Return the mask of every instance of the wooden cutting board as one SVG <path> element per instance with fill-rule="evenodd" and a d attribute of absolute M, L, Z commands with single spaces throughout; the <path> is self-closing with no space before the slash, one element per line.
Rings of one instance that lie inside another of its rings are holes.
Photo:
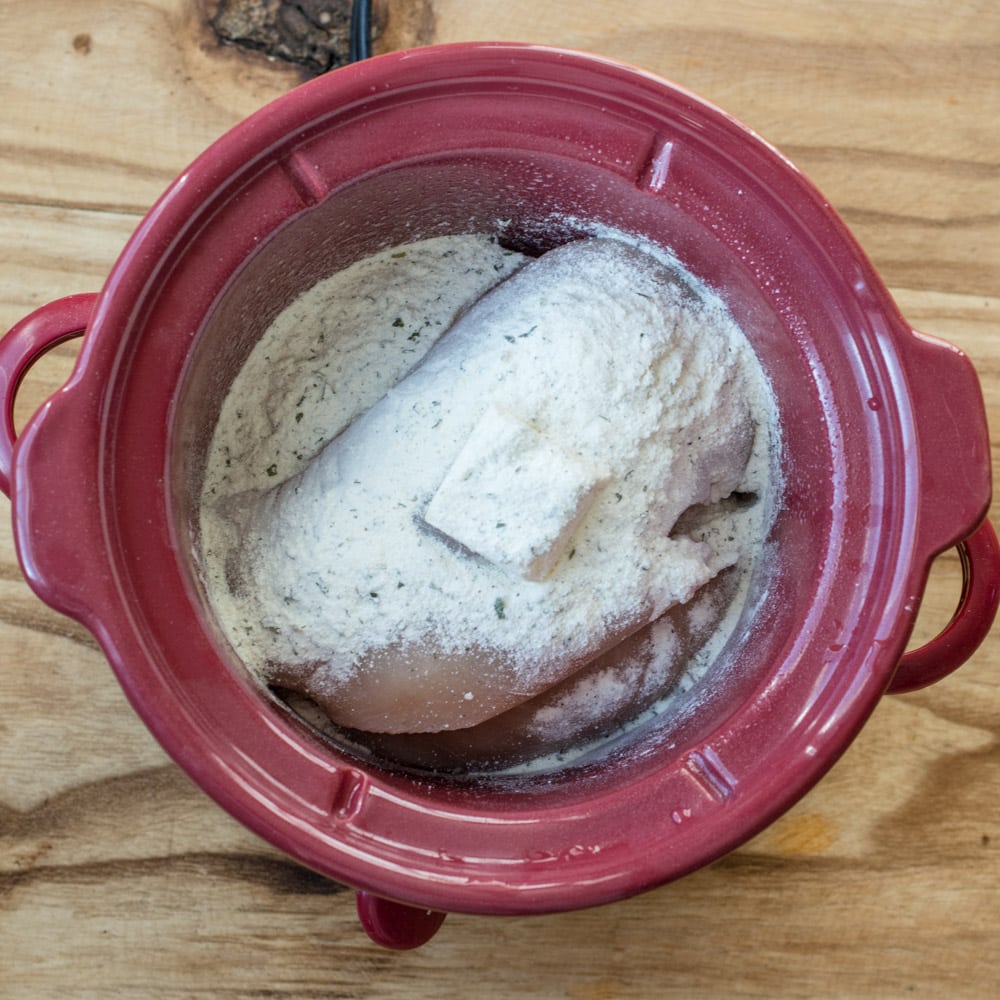
<path fill-rule="evenodd" d="M 5 514 L 0 533 L 0 998 L 365 997 L 419 998 L 990 997 L 997 995 L 1000 919 L 1000 648 L 992 636 L 960 672 L 924 692 L 884 699 L 861 735 L 823 782 L 777 823 L 730 856 L 673 885 L 603 909 L 549 917 L 498 919 L 451 916 L 434 942 L 418 952 L 391 954 L 369 943 L 355 920 L 352 894 L 290 862 L 224 815 L 167 759 L 129 708 L 95 643 L 83 629 L 40 604 L 22 580 Z M 434 41 L 516 39 L 590 50 L 653 70 L 723 106 L 780 148 L 815 181 L 870 254 L 912 325 L 962 346 L 978 368 L 992 425 L 1000 428 L 1000 10 L 994 0 L 800 0 L 664 0 L 471 3 L 464 0 L 402 0 L 381 5 L 389 20 L 376 50 Z M 228 127 L 301 80 L 298 68 L 220 44 L 206 24 L 215 4 L 180 0 L 5 0 L 0 6 L 0 329 L 56 296 L 97 289 L 147 207 L 185 164 Z M 958 559 L 950 553 L 936 562 L 914 641 L 932 637 L 952 613 L 961 580 Z M 21 421 L 67 378 L 74 354 L 67 345 L 31 372 L 17 400 Z"/>

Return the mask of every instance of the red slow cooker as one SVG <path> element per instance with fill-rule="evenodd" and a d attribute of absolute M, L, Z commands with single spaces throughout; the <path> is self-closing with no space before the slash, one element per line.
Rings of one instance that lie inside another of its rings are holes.
<path fill-rule="evenodd" d="M 632 68 L 583 54 L 515 44 L 462 44 L 383 55 L 307 83 L 236 126 L 177 178 L 135 232 L 100 293 L 55 301 L 24 320 L 0 342 L 0 484 L 12 499 L 17 548 L 27 580 L 44 601 L 85 624 L 96 635 L 131 702 L 164 747 L 203 789 L 247 826 L 307 866 L 356 888 L 365 929 L 381 943 L 405 948 L 431 936 L 446 910 L 494 915 L 548 912 L 609 902 L 675 879 L 741 844 L 801 797 L 846 748 L 882 695 L 930 684 L 961 664 L 988 633 L 997 607 L 1000 553 L 986 514 L 990 499 L 989 439 L 977 377 L 960 350 L 912 330 L 837 215 L 792 165 L 741 124 L 682 89 Z M 212 618 L 197 572 L 197 505 L 208 442 L 225 393 L 251 348 L 277 314 L 312 283 L 380 248 L 433 235 L 504 230 L 507 239 L 536 253 L 571 237 L 590 222 L 613 226 L 667 247 L 725 299 L 759 354 L 779 402 L 785 489 L 743 620 L 713 670 L 677 710 L 571 767 L 535 776 L 466 779 L 410 772 L 365 759 L 314 732 L 254 681 L 231 653 Z M 966 582 L 955 619 L 928 647 L 904 653 L 932 560 L 957 544 Z M 83 332 L 76 372 L 15 437 L 11 413 L 18 382 L 43 350 Z"/>

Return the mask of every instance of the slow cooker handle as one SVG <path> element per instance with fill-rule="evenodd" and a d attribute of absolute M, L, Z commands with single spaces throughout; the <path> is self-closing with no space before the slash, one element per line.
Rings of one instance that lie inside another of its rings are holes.
<path fill-rule="evenodd" d="M 992 490 L 989 432 L 981 385 L 972 363 L 960 349 L 946 341 L 911 329 L 911 336 L 901 342 L 903 371 L 913 408 L 920 500 L 915 563 L 925 575 L 914 595 L 921 592 L 932 560 L 940 553 L 955 546 L 962 562 L 963 586 L 956 612 L 948 626 L 926 645 L 903 655 L 887 691 L 894 693 L 913 691 L 942 679 L 964 663 L 990 632 L 1000 600 L 1000 551 L 994 529 L 986 518 Z"/>
<path fill-rule="evenodd" d="M 1000 604 L 1000 543 L 991 523 L 986 519 L 969 537 L 958 543 L 957 550 L 962 564 L 963 584 L 958 606 L 950 622 L 940 634 L 919 648 L 904 654 L 888 689 L 889 693 L 898 694 L 923 688 L 945 677 L 969 659 L 989 632 Z"/>
<path fill-rule="evenodd" d="M 15 325 L 0 341 L 0 458 L 0 491 L 10 497 L 13 454 L 16 437 L 14 421 L 14 404 L 18 388 L 28 370 L 42 355 L 62 342 L 81 335 L 89 324 L 98 295 L 92 293 L 67 296 L 44 305 Z"/>

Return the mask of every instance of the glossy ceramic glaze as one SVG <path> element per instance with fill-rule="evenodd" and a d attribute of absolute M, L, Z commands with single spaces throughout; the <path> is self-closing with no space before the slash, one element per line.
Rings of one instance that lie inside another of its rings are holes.
<path fill-rule="evenodd" d="M 143 221 L 97 296 L 64 299 L 28 318 L 0 344 L 0 387 L 5 407 L 0 450 L 0 482 L 12 495 L 19 556 L 40 597 L 93 630 L 136 709 L 167 750 L 225 809 L 302 863 L 362 890 L 358 906 L 366 929 L 385 944 L 413 946 L 434 931 L 444 910 L 502 914 L 554 911 L 612 901 L 680 876 L 740 844 L 799 798 L 845 749 L 884 692 L 929 684 L 962 663 L 988 631 L 996 609 L 1000 557 L 985 515 L 990 499 L 989 440 L 977 379 L 967 359 L 952 346 L 912 331 L 844 226 L 813 187 L 775 151 L 727 115 L 660 79 L 596 57 L 530 46 L 469 44 L 392 54 L 346 68 L 302 86 L 235 128 L 181 175 Z M 499 231 L 513 245 L 539 251 L 570 237 L 595 221 L 641 234 L 674 250 L 687 267 L 720 291 L 754 343 L 779 399 L 786 490 L 742 625 L 709 683 L 662 721 L 566 771 L 541 776 L 466 782 L 378 767 L 318 738 L 255 684 L 232 656 L 206 608 L 196 571 L 196 508 L 207 444 L 226 389 L 258 337 L 281 309 L 319 278 L 383 246 L 448 232 Z M 930 563 L 938 552 L 960 543 L 968 585 L 953 626 L 921 652 L 903 657 Z M 41 349 L 87 327 L 76 373 L 15 439 L 10 417 L 17 381 Z"/>

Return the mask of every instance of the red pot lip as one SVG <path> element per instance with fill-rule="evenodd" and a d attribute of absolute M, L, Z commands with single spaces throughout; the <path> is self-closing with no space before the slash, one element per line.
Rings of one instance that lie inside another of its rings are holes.
<path fill-rule="evenodd" d="M 105 434 L 117 435 L 107 387 L 124 363 L 120 333 L 129 329 L 168 256 L 205 218 L 205 207 L 249 173 L 293 133 L 316 131 L 328 117 L 392 92 L 418 87 L 430 76 L 439 81 L 466 73 L 493 85 L 567 74 L 622 101 L 661 103 L 669 93 L 687 120 L 711 122 L 759 164 L 767 164 L 784 197 L 823 222 L 832 264 L 847 261 L 866 277 L 867 306 L 880 311 L 885 331 L 900 338 L 912 333 L 843 223 L 812 185 L 779 153 L 731 116 L 685 90 L 633 67 L 570 50 L 507 42 L 451 44 L 383 55 L 310 82 L 271 103 L 224 135 L 183 172 L 153 207 L 114 266 L 100 299 L 76 373 L 63 395 L 94 424 L 80 444 L 92 457 L 96 510 L 89 515 L 106 549 L 94 583 L 101 602 L 61 608 L 84 621 L 98 637 L 133 705 L 160 742 L 202 788 L 244 824 L 311 868 L 367 891 L 434 909 L 487 913 L 546 912 L 611 901 L 660 884 L 713 860 L 757 833 L 809 789 L 845 750 L 886 689 L 914 618 L 905 608 L 920 588 L 930 559 L 948 539 L 926 540 L 920 533 L 913 470 L 900 470 L 901 490 L 914 502 L 893 513 L 888 533 L 903 562 L 879 593 L 893 627 L 842 675 L 831 665 L 818 675 L 812 700 L 798 706 L 796 725 L 766 746 L 765 761 L 780 758 L 781 770 L 765 775 L 733 774 L 724 758 L 734 740 L 756 738 L 785 675 L 780 666 L 726 726 L 664 767 L 645 766 L 641 778 L 596 790 L 583 805 L 574 795 L 540 811 L 537 797 L 509 798 L 489 811 L 463 792 L 431 793 L 420 782 L 385 774 L 329 749 L 232 678 L 205 678 L 205 690 L 233 699 L 219 717 L 240 730 L 243 747 L 208 727 L 201 691 L 177 692 L 140 612 L 130 606 L 132 583 L 113 529 L 115 498 L 105 493 L 101 457 Z M 512 847 L 506 859 L 453 856 L 431 839 L 457 825 Z M 307 802 L 298 789 L 275 786 L 266 762 L 246 750 L 256 745 L 290 768 L 311 769 L 325 789 Z M 642 856 L 621 825 L 638 810 L 670 831 L 662 849 Z M 33 563 L 30 506 L 37 498 L 17 490 L 14 504 L 26 569 Z M 45 413 L 22 437 L 16 473 L 27 484 L 32 445 L 42 431 Z M 667 788 L 692 788 L 690 814 L 662 800 Z M 915 422 L 903 385 L 897 418 L 904 439 Z M 32 581 L 50 604 L 69 603 L 36 572 Z M 553 837 L 565 845 L 561 851 L 549 848 Z M 382 825 L 358 821 L 376 814 Z"/>

